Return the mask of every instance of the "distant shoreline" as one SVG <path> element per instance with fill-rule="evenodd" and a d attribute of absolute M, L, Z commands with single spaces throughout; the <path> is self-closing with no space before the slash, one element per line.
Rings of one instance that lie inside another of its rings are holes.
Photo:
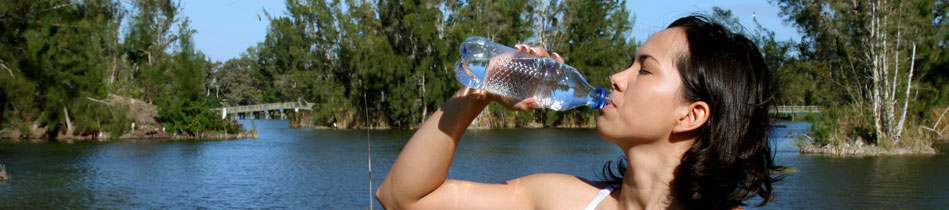
<path fill-rule="evenodd" d="M 167 134 L 160 134 L 140 136 L 138 135 L 130 135 L 126 134 L 119 138 L 95 138 L 91 136 L 85 136 L 62 138 L 13 138 L 9 136 L 0 137 L 0 142 L 33 143 L 58 142 L 63 143 L 94 142 L 125 141 L 164 141 L 187 140 L 231 140 L 251 138 L 258 138 L 257 132 L 254 130 L 243 132 L 226 134 L 222 133 L 191 135 Z"/>

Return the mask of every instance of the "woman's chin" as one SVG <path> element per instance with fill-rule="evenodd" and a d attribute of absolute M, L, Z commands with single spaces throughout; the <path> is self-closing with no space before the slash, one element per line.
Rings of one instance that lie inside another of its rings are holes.
<path fill-rule="evenodd" d="M 605 112 L 601 111 L 597 117 L 596 120 L 596 125 L 598 130 L 605 128 L 610 127 L 611 123 L 610 124 L 611 119 L 615 119 L 612 115 L 613 113 Z"/>
<path fill-rule="evenodd" d="M 611 127 L 605 120 L 603 115 L 600 115 L 597 120 L 596 126 L 596 130 L 600 137 L 604 139 L 607 139 L 611 137 L 610 132 L 612 128 Z"/>
<path fill-rule="evenodd" d="M 601 138 L 605 140 L 613 143 L 617 143 L 616 140 L 621 139 L 626 139 L 628 132 L 629 127 L 625 125 L 622 121 L 612 120 L 609 115 L 600 115 L 597 119 L 596 126 L 596 130 L 598 134 Z"/>

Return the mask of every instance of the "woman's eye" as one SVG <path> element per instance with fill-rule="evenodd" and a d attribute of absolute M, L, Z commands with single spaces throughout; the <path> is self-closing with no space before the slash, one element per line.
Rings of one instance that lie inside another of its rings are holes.
<path fill-rule="evenodd" d="M 644 69 L 640 69 L 639 72 L 639 74 L 644 75 L 649 74 L 653 74 L 648 70 Z"/>

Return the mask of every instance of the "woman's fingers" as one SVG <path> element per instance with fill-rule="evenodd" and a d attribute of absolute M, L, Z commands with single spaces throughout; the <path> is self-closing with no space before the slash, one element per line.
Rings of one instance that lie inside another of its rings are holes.
<path fill-rule="evenodd" d="M 561 63 L 565 63 L 565 61 L 563 57 L 558 54 L 559 53 L 554 52 L 551 56 L 551 58 Z"/>
<path fill-rule="evenodd" d="M 540 57 L 548 57 L 550 56 L 546 49 L 544 47 L 536 46 L 534 47 L 529 47 L 529 48 L 528 52 L 532 54 L 533 55 Z"/>
<path fill-rule="evenodd" d="M 530 45 L 522 44 L 518 43 L 520 44 L 515 44 L 515 49 L 522 52 L 526 53 L 530 53 L 529 50 Z"/>
<path fill-rule="evenodd" d="M 519 51 L 543 58 L 544 57 L 550 57 L 555 60 L 559 62 L 564 63 L 564 60 L 562 56 L 561 56 L 557 53 L 549 54 L 547 50 L 543 47 L 537 46 L 533 47 L 525 44 L 517 44 L 516 43 L 515 48 Z"/>
<path fill-rule="evenodd" d="M 519 101 L 511 98 L 502 96 L 498 101 L 508 109 L 514 111 L 526 112 L 530 112 L 535 109 L 540 108 L 537 98 L 530 98 Z"/>
<path fill-rule="evenodd" d="M 519 51 L 533 55 L 540 57 L 548 57 L 550 56 L 545 48 L 538 46 L 533 47 L 529 45 L 523 44 L 515 44 L 515 49 L 519 50 Z"/>
<path fill-rule="evenodd" d="M 513 98 L 507 97 L 492 93 L 488 93 L 488 96 L 492 98 L 492 100 L 499 103 L 508 109 L 512 111 L 530 112 L 536 109 L 541 108 L 538 102 L 538 99 L 534 98 L 529 98 L 519 101 Z"/>
<path fill-rule="evenodd" d="M 510 107 L 508 108 L 511 110 L 519 111 L 524 112 L 530 112 L 534 110 L 535 109 L 540 108 L 540 106 L 537 99 L 535 98 L 528 98 L 517 103 Z"/>

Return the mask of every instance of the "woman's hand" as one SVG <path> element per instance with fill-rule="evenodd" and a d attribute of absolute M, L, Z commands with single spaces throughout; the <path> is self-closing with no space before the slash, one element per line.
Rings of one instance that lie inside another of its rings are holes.
<path fill-rule="evenodd" d="M 507 108 L 508 110 L 524 112 L 530 112 L 535 109 L 541 108 L 536 98 L 529 98 L 519 101 L 515 99 L 508 97 L 492 93 L 482 90 L 478 89 L 474 89 L 467 87 L 461 87 L 463 88 L 456 92 L 454 97 L 473 97 L 478 101 L 482 102 L 486 104 L 492 101 L 495 101 Z"/>

